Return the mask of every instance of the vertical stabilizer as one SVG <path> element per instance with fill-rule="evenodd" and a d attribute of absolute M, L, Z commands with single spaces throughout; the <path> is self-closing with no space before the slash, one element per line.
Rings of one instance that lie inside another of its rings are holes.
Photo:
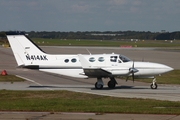
<path fill-rule="evenodd" d="M 32 61 L 36 59 L 43 59 L 38 55 L 45 55 L 45 54 L 37 45 L 33 43 L 33 41 L 28 38 L 24 33 L 20 32 L 6 32 L 7 38 L 9 42 L 13 52 L 18 65 L 19 66 L 28 65 L 32 64 Z"/>

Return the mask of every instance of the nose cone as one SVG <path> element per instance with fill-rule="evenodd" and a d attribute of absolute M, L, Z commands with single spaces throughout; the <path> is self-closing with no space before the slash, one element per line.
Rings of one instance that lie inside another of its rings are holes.
<path fill-rule="evenodd" d="M 169 72 L 173 70 L 174 70 L 174 69 L 166 65 L 157 63 L 149 63 L 153 65 L 152 68 L 159 74 L 161 74 Z"/>
<path fill-rule="evenodd" d="M 165 66 L 161 69 L 164 69 L 165 72 L 169 72 L 175 69 L 173 69 L 173 68 L 166 65 L 163 65 Z"/>
<path fill-rule="evenodd" d="M 136 62 L 135 64 L 135 68 L 139 70 L 141 73 L 138 74 L 147 75 L 156 75 L 161 74 L 172 71 L 173 69 L 174 71 L 174 69 L 166 65 L 157 63 L 145 62 Z"/>

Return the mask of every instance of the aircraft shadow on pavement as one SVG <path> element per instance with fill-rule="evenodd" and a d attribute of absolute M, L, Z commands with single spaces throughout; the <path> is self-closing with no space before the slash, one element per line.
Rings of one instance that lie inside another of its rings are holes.
<path fill-rule="evenodd" d="M 116 87 L 112 89 L 108 87 L 102 87 L 104 88 L 99 90 L 111 90 L 124 89 L 150 89 L 148 88 L 139 87 L 129 86 L 116 86 Z M 91 88 L 91 90 L 98 90 L 95 88 Z"/>
<path fill-rule="evenodd" d="M 92 87 L 82 86 L 49 86 L 51 85 L 47 86 L 48 85 L 44 86 L 29 86 L 29 88 L 58 88 L 56 89 L 61 88 L 84 88 L 93 90 L 97 90 L 97 89 L 93 87 L 92 89 Z M 116 87 L 112 89 L 108 87 L 103 87 L 103 89 L 98 89 L 101 90 L 110 90 L 125 89 L 150 89 L 148 88 L 139 87 L 129 86 L 116 86 Z"/>
<path fill-rule="evenodd" d="M 90 88 L 85 86 L 83 87 L 84 86 L 79 87 L 81 86 L 73 86 L 75 87 L 71 86 L 29 86 L 29 88 Z"/>

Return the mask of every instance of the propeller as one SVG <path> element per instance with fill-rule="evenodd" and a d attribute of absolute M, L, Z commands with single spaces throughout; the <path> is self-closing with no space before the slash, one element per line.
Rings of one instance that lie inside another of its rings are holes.
<path fill-rule="evenodd" d="M 129 77 L 130 74 L 132 74 L 132 79 L 134 83 L 134 73 L 139 72 L 137 71 L 140 71 L 135 68 L 134 67 L 134 62 L 133 60 L 133 64 L 131 68 L 129 68 L 129 72 L 127 77 L 126 80 L 127 81 Z"/>

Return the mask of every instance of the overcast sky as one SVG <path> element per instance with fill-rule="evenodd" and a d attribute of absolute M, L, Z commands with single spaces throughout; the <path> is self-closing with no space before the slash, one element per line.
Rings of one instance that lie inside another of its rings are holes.
<path fill-rule="evenodd" d="M 171 32 L 176 31 L 180 31 L 180 0 L 0 0 L 0 31 L 14 30 L 35 31 L 124 31 L 128 30 L 141 31 L 145 31 L 158 32 L 164 30 Z"/>

